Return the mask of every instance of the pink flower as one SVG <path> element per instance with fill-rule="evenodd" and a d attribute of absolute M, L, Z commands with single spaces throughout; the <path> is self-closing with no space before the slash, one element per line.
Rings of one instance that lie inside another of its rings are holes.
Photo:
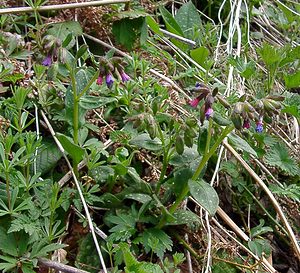
<path fill-rule="evenodd" d="M 195 108 L 197 107 L 201 99 L 199 96 L 189 102 L 190 105 Z"/>
<path fill-rule="evenodd" d="M 101 76 L 100 75 L 97 79 L 96 84 L 98 85 L 102 85 L 103 81 L 103 77 Z"/>
<path fill-rule="evenodd" d="M 245 119 L 243 124 L 243 128 L 245 129 L 249 129 L 250 127 L 250 123 L 249 119 Z"/>

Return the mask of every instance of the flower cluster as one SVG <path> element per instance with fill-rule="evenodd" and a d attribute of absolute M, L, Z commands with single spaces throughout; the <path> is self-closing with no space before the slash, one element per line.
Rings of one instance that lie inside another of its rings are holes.
<path fill-rule="evenodd" d="M 100 64 L 99 72 L 99 76 L 96 82 L 99 86 L 103 84 L 103 80 L 105 77 L 105 82 L 108 88 L 112 88 L 113 84 L 115 80 L 114 79 L 113 73 L 117 75 L 123 83 L 127 82 L 131 79 L 130 76 L 125 73 L 123 66 L 121 63 L 122 59 L 114 57 L 109 60 L 103 57 L 99 57 L 99 66 Z"/>
<path fill-rule="evenodd" d="M 51 35 L 47 35 L 43 38 L 43 42 L 44 48 L 46 51 L 46 57 L 43 59 L 42 64 L 42 65 L 50 67 L 54 61 L 55 62 L 58 58 L 59 54 L 62 60 L 63 58 L 65 49 L 61 47 L 61 41 L 55 37 Z"/>
<path fill-rule="evenodd" d="M 205 118 L 208 120 L 213 114 L 212 104 L 214 103 L 214 99 L 213 95 L 208 87 L 202 83 L 196 83 L 195 87 L 193 91 L 199 93 L 199 95 L 195 98 L 189 102 L 190 106 L 196 108 L 202 99 L 206 100 L 205 101 L 204 104 L 201 109 L 204 114 Z"/>

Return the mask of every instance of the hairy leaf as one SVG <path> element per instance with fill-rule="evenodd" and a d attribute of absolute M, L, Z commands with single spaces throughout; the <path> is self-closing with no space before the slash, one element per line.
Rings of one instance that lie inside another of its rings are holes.
<path fill-rule="evenodd" d="M 191 194 L 202 207 L 208 211 L 210 215 L 214 215 L 216 212 L 217 208 L 219 204 L 219 199 L 218 195 L 213 187 L 209 184 L 202 180 L 200 181 L 195 181 L 191 179 L 190 179 L 188 183 L 189 183 L 189 187 L 190 191 Z"/>
<path fill-rule="evenodd" d="M 275 145 L 271 147 L 271 148 L 266 154 L 264 159 L 267 164 L 277 167 L 286 173 L 290 175 L 300 175 L 300 170 L 297 164 L 294 159 L 290 156 L 288 151 L 284 144 L 279 143 Z"/>

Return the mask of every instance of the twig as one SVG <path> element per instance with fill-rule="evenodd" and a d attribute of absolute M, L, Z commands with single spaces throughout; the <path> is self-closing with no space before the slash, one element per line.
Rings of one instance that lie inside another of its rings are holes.
<path fill-rule="evenodd" d="M 196 42 L 195 42 L 191 40 L 175 34 L 160 28 L 159 30 L 164 34 L 167 36 L 183 42 L 190 45 L 194 47 L 196 46 Z"/>
<path fill-rule="evenodd" d="M 54 261 L 49 260 L 44 258 L 40 258 L 38 259 L 38 263 L 41 267 L 42 266 L 49 268 L 53 268 L 53 269 L 67 273 L 89 273 L 89 272 L 84 270 L 78 269 L 74 267 L 67 265 Z M 102 271 L 98 272 L 99 273 Z"/>
<path fill-rule="evenodd" d="M 62 153 L 70 170 L 77 188 L 82 203 L 85 211 L 89 226 L 96 247 L 104 273 L 107 273 L 107 271 L 105 263 L 98 243 L 93 224 L 91 217 L 89 213 L 88 207 L 84 198 L 80 185 L 74 172 L 71 164 L 60 141 L 58 140 L 52 127 L 49 121 L 43 111 L 41 111 L 43 118 L 49 129 L 51 134 L 55 141 L 59 149 Z"/>
<path fill-rule="evenodd" d="M 277 183 L 282 189 L 283 187 L 282 183 L 277 180 L 267 168 L 268 167 L 266 167 L 257 159 L 252 155 L 250 155 L 253 160 L 258 164 L 261 169 L 271 177 L 273 181 Z"/>
<path fill-rule="evenodd" d="M 58 182 L 58 183 L 60 186 L 61 187 L 62 187 L 70 180 L 72 176 L 72 172 L 70 171 L 64 175 Z M 86 161 L 84 160 L 82 161 L 78 164 L 78 170 L 79 170 L 85 167 L 86 165 Z"/>
<path fill-rule="evenodd" d="M 286 228 L 293 246 L 293 247 L 298 258 L 300 261 L 300 248 L 297 242 L 297 240 L 292 229 L 285 216 L 280 206 L 272 193 L 266 185 L 261 179 L 251 168 L 237 152 L 231 145 L 223 141 L 223 144 L 227 150 L 229 150 L 232 154 L 240 163 L 254 179 L 265 192 L 267 194 L 280 218 Z"/>
<path fill-rule="evenodd" d="M 20 13 L 24 13 L 36 11 L 40 12 L 41 11 L 49 11 L 67 9 L 82 8 L 92 6 L 96 6 L 113 4 L 124 3 L 130 2 L 130 0 L 105 0 L 101 1 L 95 1 L 76 3 L 71 3 L 65 4 L 53 5 L 41 6 L 36 8 L 28 7 L 20 7 L 8 8 L 0 9 L 0 16 L 1 14 Z"/>

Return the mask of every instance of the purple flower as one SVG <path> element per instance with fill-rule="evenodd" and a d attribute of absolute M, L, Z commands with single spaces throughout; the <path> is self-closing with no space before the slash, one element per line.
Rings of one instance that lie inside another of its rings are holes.
<path fill-rule="evenodd" d="M 98 85 L 102 85 L 103 81 L 103 77 L 101 76 L 100 75 L 97 79 L 96 84 Z"/>
<path fill-rule="evenodd" d="M 201 99 L 199 96 L 189 102 L 190 105 L 195 108 L 197 107 Z"/>
<path fill-rule="evenodd" d="M 255 131 L 259 133 L 262 133 L 263 131 L 263 124 L 262 120 L 259 120 L 256 125 Z"/>
<path fill-rule="evenodd" d="M 113 84 L 114 81 L 111 73 L 110 73 L 106 75 L 106 84 L 108 88 L 111 88 Z"/>
<path fill-rule="evenodd" d="M 123 70 L 121 73 L 122 82 L 126 82 L 130 80 L 131 78 L 130 79 L 129 75 L 127 75 Z"/>
<path fill-rule="evenodd" d="M 52 56 L 51 55 L 47 55 L 47 57 L 43 60 L 42 65 L 47 66 L 51 66 L 52 62 Z"/>
<path fill-rule="evenodd" d="M 250 123 L 249 119 L 244 119 L 243 126 L 244 129 L 249 129 L 250 127 Z"/>
<path fill-rule="evenodd" d="M 207 120 L 208 119 L 212 116 L 213 112 L 213 110 L 210 106 L 205 112 L 205 116 Z"/>

